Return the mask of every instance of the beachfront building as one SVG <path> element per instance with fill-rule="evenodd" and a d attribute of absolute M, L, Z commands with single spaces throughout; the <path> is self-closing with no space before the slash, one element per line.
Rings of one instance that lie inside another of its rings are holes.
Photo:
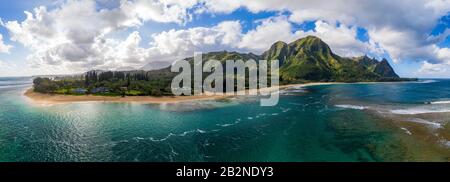
<path fill-rule="evenodd" d="M 77 88 L 72 91 L 76 94 L 86 94 L 87 92 L 87 90 L 83 88 Z"/>
<path fill-rule="evenodd" d="M 106 87 L 96 87 L 98 88 L 93 88 L 90 92 L 94 94 L 99 93 L 109 93 L 110 91 L 110 89 Z"/>

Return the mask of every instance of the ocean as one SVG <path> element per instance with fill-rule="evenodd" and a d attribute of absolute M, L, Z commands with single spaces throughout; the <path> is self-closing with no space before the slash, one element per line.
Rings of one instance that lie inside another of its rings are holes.
<path fill-rule="evenodd" d="M 367 83 L 324 85 L 305 87 L 294 87 L 280 91 L 281 97 L 278 105 L 273 107 L 260 107 L 258 97 L 243 97 L 214 101 L 198 101 L 186 103 L 166 104 L 112 103 L 94 102 L 48 105 L 36 105 L 22 94 L 33 84 L 31 78 L 22 78 L 0 78 L 0 161 L 74 161 L 78 162 L 91 161 L 179 161 L 183 162 L 200 161 L 244 161 L 248 162 L 257 161 L 295 162 L 314 161 L 450 161 L 450 80 L 438 79 L 422 79 L 416 82 L 382 83 Z"/>

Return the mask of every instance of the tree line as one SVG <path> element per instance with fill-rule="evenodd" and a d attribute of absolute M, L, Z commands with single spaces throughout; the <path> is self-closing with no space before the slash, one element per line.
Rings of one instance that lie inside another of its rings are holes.
<path fill-rule="evenodd" d="M 160 70 L 154 71 L 100 71 L 94 70 L 85 73 L 83 77 L 79 77 L 75 78 L 71 77 L 51 78 L 40 78 L 42 77 L 35 78 L 33 82 L 34 86 L 34 91 L 43 93 L 56 94 L 85 94 L 108 95 L 114 96 L 118 95 L 127 96 L 141 96 L 150 95 L 155 96 L 172 95 L 170 84 L 173 74 L 169 72 Z"/>

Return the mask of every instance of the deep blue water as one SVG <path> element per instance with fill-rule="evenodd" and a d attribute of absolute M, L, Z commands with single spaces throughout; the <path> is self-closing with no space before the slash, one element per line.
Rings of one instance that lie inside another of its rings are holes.
<path fill-rule="evenodd" d="M 198 101 L 189 103 L 171 104 L 95 103 L 80 103 L 49 105 L 45 106 L 34 104 L 21 94 L 31 86 L 31 78 L 0 78 L 0 161 L 418 161 L 427 160 L 446 161 L 450 160 L 448 128 L 450 105 L 450 80 L 422 80 L 418 82 L 402 83 L 352 84 L 314 86 L 302 88 L 293 88 L 282 92 L 279 104 L 273 107 L 260 107 L 257 98 L 237 98 L 224 101 Z"/>

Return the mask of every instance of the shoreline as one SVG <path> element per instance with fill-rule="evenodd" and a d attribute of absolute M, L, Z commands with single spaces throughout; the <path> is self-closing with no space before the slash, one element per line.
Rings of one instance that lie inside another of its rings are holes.
<path fill-rule="evenodd" d="M 175 103 L 184 102 L 204 100 L 210 100 L 223 99 L 229 96 L 224 95 L 206 95 L 184 96 L 163 96 L 159 97 L 151 96 L 128 96 L 124 97 L 116 96 L 106 96 L 84 95 L 69 95 L 47 94 L 34 92 L 31 87 L 22 94 L 27 98 L 34 104 L 43 105 L 66 104 L 74 103 L 95 102 L 100 102 L 123 103 L 131 103 L 154 104 Z"/>
<path fill-rule="evenodd" d="M 31 89 L 33 88 L 29 88 L 22 94 L 27 98 L 34 104 L 43 105 L 66 104 L 74 103 L 93 102 L 101 102 L 124 103 L 133 103 L 152 104 L 156 104 L 175 103 L 196 101 L 205 100 L 216 100 L 230 98 L 235 96 L 233 95 L 228 95 L 224 94 L 220 95 L 212 95 L 204 94 L 200 95 L 184 96 L 163 96 L 159 97 L 151 96 L 128 96 L 124 97 L 116 96 L 106 96 L 84 95 L 70 95 L 48 94 L 35 92 Z M 278 90 L 286 89 L 292 87 L 304 87 L 321 85 L 344 84 L 351 84 L 353 83 L 333 82 L 310 82 L 312 83 L 294 84 L 284 85 L 278 86 Z M 259 91 L 264 93 L 276 91 L 276 87 L 269 87 L 267 88 L 259 89 Z M 246 93 L 252 90 L 245 90 Z M 363 82 L 357 82 L 360 83 L 365 83 Z"/>

